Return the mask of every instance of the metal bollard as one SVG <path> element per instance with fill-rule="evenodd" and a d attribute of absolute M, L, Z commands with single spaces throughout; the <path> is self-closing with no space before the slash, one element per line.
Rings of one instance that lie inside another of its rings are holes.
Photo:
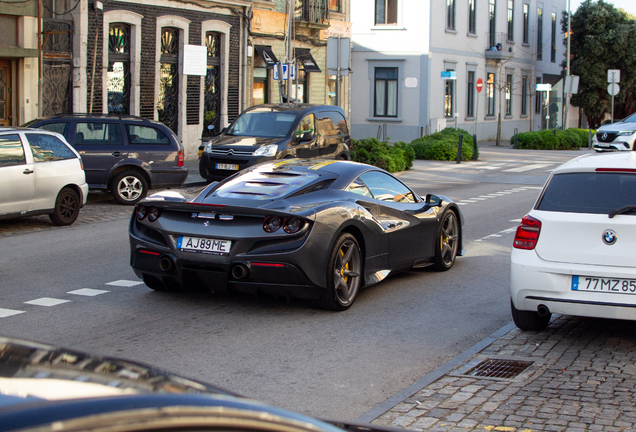
<path fill-rule="evenodd" d="M 590 130 L 588 130 L 588 148 L 591 149 L 592 147 L 592 131 Z"/>
<path fill-rule="evenodd" d="M 516 149 L 518 148 L 518 128 L 515 128 L 514 131 L 514 144 L 513 148 Z"/>
<path fill-rule="evenodd" d="M 472 135 L 473 139 L 473 160 L 477 160 L 478 158 L 478 149 L 477 138 L 476 134 L 474 134 Z"/>
<path fill-rule="evenodd" d="M 459 134 L 459 139 L 457 153 L 457 162 L 455 163 L 459 164 L 461 161 L 461 155 L 463 138 L 463 134 Z"/>

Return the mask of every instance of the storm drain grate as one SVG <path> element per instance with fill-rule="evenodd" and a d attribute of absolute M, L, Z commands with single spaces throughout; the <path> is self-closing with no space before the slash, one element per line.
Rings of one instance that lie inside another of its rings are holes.
<path fill-rule="evenodd" d="M 489 359 L 482 362 L 464 374 L 464 375 L 477 377 L 500 378 L 509 379 L 514 378 L 520 374 L 534 362 L 492 359 Z"/>

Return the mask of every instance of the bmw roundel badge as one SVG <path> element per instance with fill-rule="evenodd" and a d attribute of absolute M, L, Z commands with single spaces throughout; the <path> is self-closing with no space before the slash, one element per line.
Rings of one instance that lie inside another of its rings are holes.
<path fill-rule="evenodd" d="M 612 245 L 616 243 L 617 239 L 617 237 L 616 233 L 612 230 L 607 230 L 603 232 L 602 238 L 604 243 L 608 245 Z"/>

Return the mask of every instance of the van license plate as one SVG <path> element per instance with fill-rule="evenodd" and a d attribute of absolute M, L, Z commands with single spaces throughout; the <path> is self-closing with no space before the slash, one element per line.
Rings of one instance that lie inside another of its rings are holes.
<path fill-rule="evenodd" d="M 631 279 L 609 278 L 590 277 L 582 276 L 572 276 L 572 290 L 582 291 L 601 292 L 613 293 L 636 294 L 636 280 Z"/>
<path fill-rule="evenodd" d="M 179 236 L 177 244 L 177 248 L 181 251 L 190 252 L 195 252 L 219 255 L 225 255 L 229 254 L 231 243 L 231 241 L 223 240 L 200 238 L 185 236 Z"/>
<path fill-rule="evenodd" d="M 240 167 L 236 164 L 231 164 L 217 163 L 216 165 L 216 169 L 223 170 L 232 170 L 237 171 L 239 168 Z"/>

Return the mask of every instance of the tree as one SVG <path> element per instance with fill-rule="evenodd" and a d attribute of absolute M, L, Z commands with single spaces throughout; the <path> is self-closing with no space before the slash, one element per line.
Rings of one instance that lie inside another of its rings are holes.
<path fill-rule="evenodd" d="M 602 0 L 585 0 L 571 17 L 572 38 L 570 47 L 572 74 L 580 76 L 578 94 L 572 96 L 571 104 L 582 108 L 591 128 L 597 128 L 604 119 L 606 113 L 611 112 L 611 97 L 607 92 L 607 69 L 621 69 L 620 92 L 615 98 L 615 118 L 622 118 L 636 110 L 636 101 L 633 96 L 636 77 L 636 21 L 625 12 Z M 561 21 L 563 31 L 567 34 L 567 13 Z"/>

